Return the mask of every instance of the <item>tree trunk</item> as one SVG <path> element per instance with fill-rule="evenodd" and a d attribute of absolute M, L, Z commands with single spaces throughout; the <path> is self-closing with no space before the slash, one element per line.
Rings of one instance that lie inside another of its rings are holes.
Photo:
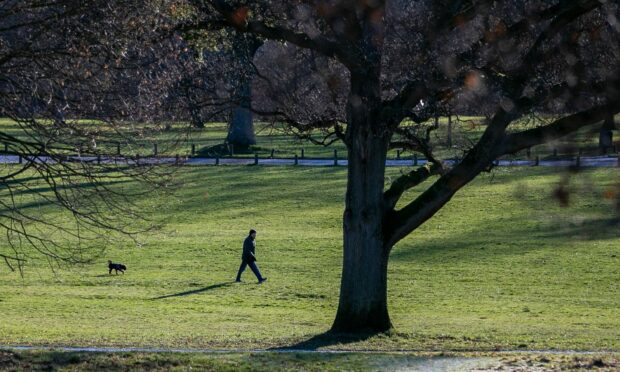
<path fill-rule="evenodd" d="M 600 130 L 599 135 L 599 147 L 601 151 L 605 151 L 613 146 L 613 134 L 612 130 L 615 130 L 614 118 L 613 114 L 607 117 L 604 122 Z"/>
<path fill-rule="evenodd" d="M 366 159 L 355 151 L 349 150 L 348 182 L 345 209 L 343 218 L 344 252 L 339 307 L 332 329 L 336 331 L 347 332 L 374 331 L 379 332 L 390 330 L 391 326 L 387 306 L 387 271 L 389 250 L 384 245 L 382 220 L 383 214 L 383 185 L 385 161 L 383 143 L 367 146 L 370 155 Z"/>
<path fill-rule="evenodd" d="M 238 81 L 235 94 L 239 104 L 232 111 L 232 117 L 226 141 L 237 149 L 246 149 L 250 146 L 256 144 L 251 107 L 252 101 L 252 93 L 251 88 L 253 72 L 252 63 L 254 56 L 258 49 L 262 46 L 263 42 L 255 36 L 247 34 L 240 34 L 236 36 L 233 45 L 233 53 L 240 66 Z"/>
<path fill-rule="evenodd" d="M 447 146 L 450 148 L 452 148 L 452 119 L 451 114 L 448 114 L 448 123 L 447 142 Z"/>
<path fill-rule="evenodd" d="M 389 142 L 381 123 L 376 121 L 380 97 L 379 79 L 374 80 L 365 76 L 351 76 L 352 89 L 348 107 L 348 126 L 346 135 L 348 152 L 348 174 L 343 223 L 344 244 L 343 265 L 338 312 L 331 330 L 341 332 L 381 332 L 389 330 L 391 326 L 387 306 L 387 272 L 389 249 L 384 245 L 383 222 L 385 207 L 383 196 L 385 164 Z"/>
<path fill-rule="evenodd" d="M 253 117 L 251 110 L 251 80 L 247 79 L 240 88 L 239 105 L 233 109 L 231 122 L 227 138 L 227 142 L 238 149 L 246 149 L 251 145 L 256 145 L 256 140 L 254 132 Z"/>
<path fill-rule="evenodd" d="M 193 127 L 201 129 L 205 127 L 204 121 L 201 114 L 201 110 L 194 100 L 194 99 L 187 88 L 186 96 L 191 118 L 191 123 Z"/>

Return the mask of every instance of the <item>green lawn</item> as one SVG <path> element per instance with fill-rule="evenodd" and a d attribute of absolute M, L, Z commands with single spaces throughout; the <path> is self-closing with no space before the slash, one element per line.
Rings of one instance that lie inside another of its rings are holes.
<path fill-rule="evenodd" d="M 297 345 L 322 348 L 448 350 L 540 349 L 620 350 L 620 235 L 613 200 L 606 198 L 618 191 L 617 169 L 598 169 L 581 172 L 569 186 L 575 193 L 568 208 L 562 208 L 550 195 L 561 176 L 559 170 L 536 168 L 501 168 L 479 178 L 463 190 L 431 220 L 393 249 L 389 269 L 389 305 L 395 332 L 347 342 L 316 337 L 329 329 L 337 307 L 341 254 L 341 222 L 346 170 L 339 167 L 186 167 L 178 175 L 184 183 L 173 197 L 163 199 L 155 195 L 139 202 L 154 221 L 166 221 L 165 228 L 141 236 L 141 246 L 125 243 L 107 247 L 107 253 L 92 265 L 52 274 L 44 262 L 32 262 L 22 277 L 0 265 L 0 345 L 80 345 L 193 348 L 259 348 Z M 242 240 L 250 227 L 258 229 L 257 251 L 260 267 L 269 282 L 258 286 L 249 269 L 244 275 L 244 284 L 233 283 L 239 261 Z M 107 258 L 129 266 L 125 275 L 107 275 Z M 39 206 L 42 217 L 53 219 L 59 214 L 48 206 Z M 409 193 L 412 197 L 424 188 L 420 186 Z M 396 177 L 399 170 L 391 169 L 388 176 Z M 2 240 L 0 250 L 9 249 Z"/>

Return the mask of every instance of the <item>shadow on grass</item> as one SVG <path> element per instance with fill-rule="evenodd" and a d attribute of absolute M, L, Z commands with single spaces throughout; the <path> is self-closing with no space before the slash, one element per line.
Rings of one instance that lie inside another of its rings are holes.
<path fill-rule="evenodd" d="M 543 224 L 536 226 L 500 226 L 491 233 L 486 229 L 476 229 L 463 233 L 451 232 L 440 238 L 428 241 L 416 242 L 402 245 L 393 251 L 389 257 L 395 261 L 410 262 L 414 260 L 435 260 L 440 259 L 443 263 L 475 261 L 501 256 L 520 256 L 527 252 L 545 249 L 550 246 L 556 246 L 556 249 L 571 249 L 570 242 L 602 241 L 620 238 L 620 222 L 617 217 L 590 218 L 575 224 L 571 223 L 565 219 L 552 219 Z"/>
<path fill-rule="evenodd" d="M 186 359 L 182 357 L 157 354 L 150 354 L 129 352 L 125 353 L 85 352 L 45 351 L 36 351 L 16 352 L 8 350 L 0 350 L 0 370 L 19 371 L 31 370 L 42 371 L 68 370 L 75 371 L 123 371 L 127 370 L 144 371 L 178 369 Z"/>
<path fill-rule="evenodd" d="M 314 336 L 308 339 L 292 345 L 268 349 L 270 350 L 283 351 L 308 350 L 317 350 L 326 347 L 337 345 L 344 345 L 364 341 L 381 333 L 374 332 L 354 333 L 343 333 L 331 331 L 328 331 Z"/>
<path fill-rule="evenodd" d="M 192 290 L 177 293 L 166 295 L 161 296 L 153 298 L 150 300 L 155 300 L 168 298 L 173 297 L 179 297 L 191 295 L 200 293 L 219 288 L 228 286 L 234 283 L 234 282 L 230 281 L 232 282 L 224 282 L 211 285 L 203 288 Z"/>

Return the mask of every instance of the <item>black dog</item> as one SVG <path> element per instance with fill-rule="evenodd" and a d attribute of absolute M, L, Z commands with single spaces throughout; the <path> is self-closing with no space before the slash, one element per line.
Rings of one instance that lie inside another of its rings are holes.
<path fill-rule="evenodd" d="M 121 264 L 112 263 L 112 262 L 110 259 L 108 262 L 109 274 L 111 274 L 112 270 L 115 270 L 115 272 L 117 275 L 119 270 L 120 272 L 124 274 L 124 272 L 127 268 L 125 265 Z"/>

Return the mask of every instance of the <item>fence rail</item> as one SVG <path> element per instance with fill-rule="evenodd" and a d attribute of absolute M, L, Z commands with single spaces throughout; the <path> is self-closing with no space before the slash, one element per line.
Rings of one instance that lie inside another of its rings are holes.
<path fill-rule="evenodd" d="M 303 147 L 299 149 L 299 154 L 287 152 L 288 156 L 278 156 L 278 150 L 274 148 L 269 151 L 235 153 L 234 148 L 230 145 L 225 152 L 215 155 L 204 154 L 197 150 L 202 145 L 195 143 L 189 143 L 185 145 L 186 152 L 182 152 L 183 148 L 175 147 L 178 152 L 173 154 L 160 152 L 159 143 L 152 143 L 150 152 L 135 152 L 137 145 L 131 146 L 132 152 L 124 152 L 121 143 L 116 143 L 111 146 L 113 150 L 106 153 L 85 153 L 62 154 L 63 160 L 72 161 L 86 161 L 101 163 L 130 159 L 137 163 L 159 162 L 168 162 L 206 164 L 211 160 L 215 166 L 224 163 L 273 164 L 280 162 L 296 165 L 317 163 L 336 166 L 348 164 L 346 156 L 341 156 L 338 149 L 333 149 L 332 156 L 307 156 L 306 151 Z M 546 162 L 567 163 L 578 166 L 590 164 L 595 158 L 608 159 L 618 159 L 618 146 L 614 145 L 606 148 L 598 147 L 556 147 L 546 151 L 527 149 L 519 153 L 499 158 L 495 163 L 499 165 L 507 163 L 539 165 Z M 402 149 L 395 149 L 387 160 L 396 164 L 418 166 L 426 163 L 426 159 L 419 157 L 417 153 L 407 153 Z M 0 149 L 0 163 L 23 163 L 24 155 L 12 149 L 7 142 Z M 52 158 L 46 154 L 29 155 L 27 159 L 39 159 Z M 455 162 L 459 160 L 453 158 L 446 161 Z M 261 154 L 270 154 L 262 157 Z"/>

